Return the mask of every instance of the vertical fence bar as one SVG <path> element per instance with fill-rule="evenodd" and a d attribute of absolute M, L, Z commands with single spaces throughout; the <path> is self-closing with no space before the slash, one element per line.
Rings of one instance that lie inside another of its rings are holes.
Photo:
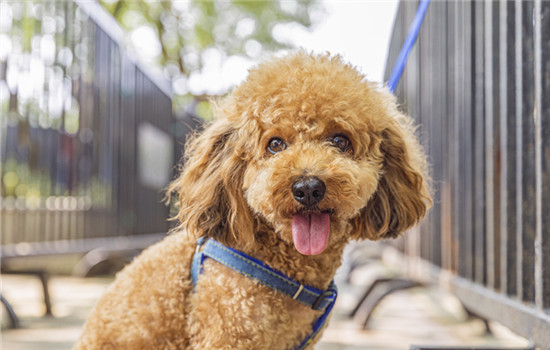
<path fill-rule="evenodd" d="M 495 231 L 494 222 L 495 224 L 494 216 L 495 212 L 494 203 L 495 190 L 494 185 L 494 157 L 493 159 L 495 144 L 494 139 L 495 133 L 493 120 L 494 118 L 494 96 L 493 92 L 494 88 L 493 55 L 493 23 L 495 20 L 493 17 L 493 2 L 489 0 L 484 1 L 484 39 L 485 43 L 484 48 L 484 94 L 485 98 L 484 129 L 485 152 L 484 156 L 485 160 L 485 177 L 484 181 L 485 193 L 485 243 L 485 253 L 486 257 L 485 272 L 488 286 L 494 288 L 495 282 L 495 257 L 493 248 L 495 245 L 494 235 Z"/>
<path fill-rule="evenodd" d="M 81 111 L 83 128 L 81 129 L 80 138 L 84 145 L 83 165 L 82 170 L 84 181 L 84 187 L 83 196 L 85 200 L 84 227 L 83 238 L 93 237 L 97 228 L 96 219 L 96 214 L 97 210 L 94 206 L 93 201 L 92 188 L 97 165 L 97 152 L 96 147 L 98 135 L 96 134 L 97 128 L 95 127 L 96 121 L 95 115 L 96 97 L 94 86 L 95 64 L 95 57 L 96 45 L 95 36 L 96 26 L 87 16 L 83 14 L 84 19 L 85 37 L 84 44 L 86 59 L 80 78 L 82 86 L 81 93 Z"/>
<path fill-rule="evenodd" d="M 513 3 L 505 0 L 500 1 L 500 48 L 499 52 L 500 60 L 500 118 L 501 140 L 500 144 L 501 152 L 501 171 L 502 175 L 500 191 L 501 195 L 500 208 L 500 243 L 501 248 L 500 253 L 501 268 L 500 273 L 501 291 L 505 293 L 512 293 L 515 289 L 515 252 L 511 234 L 516 226 L 514 212 L 515 190 L 514 186 L 515 156 L 514 150 L 515 146 L 515 140 L 511 132 L 515 132 L 514 128 L 515 120 L 513 116 L 515 98 L 509 91 L 513 91 L 514 79 L 513 65 L 514 59 L 514 28 Z"/>
<path fill-rule="evenodd" d="M 499 229 L 495 233 L 499 238 L 499 252 L 500 268 L 498 272 L 500 283 L 500 290 L 506 292 L 507 275 L 506 270 L 508 265 L 506 259 L 507 249 L 506 245 L 507 241 L 506 213 L 507 197 L 507 151 L 507 128 L 506 124 L 507 108 L 507 97 L 506 93 L 507 87 L 507 59 L 506 55 L 507 47 L 507 35 L 506 31 L 507 19 L 507 9 L 505 0 L 500 0 L 499 7 L 499 11 L 495 15 L 499 16 L 498 37 L 499 46 L 498 54 L 500 57 L 498 67 L 499 82 L 498 93 L 500 104 L 495 108 L 498 108 L 498 122 L 500 133 L 499 145 L 500 155 L 498 171 L 501 175 L 500 181 L 498 189 L 500 200 L 496 202 L 499 220 L 498 225 Z"/>
<path fill-rule="evenodd" d="M 135 198 L 136 184 L 135 169 L 137 169 L 135 161 L 135 154 L 132 150 L 137 149 L 135 135 L 137 131 L 134 118 L 135 110 L 135 67 L 124 54 L 121 63 L 121 94 L 125 97 L 122 102 L 121 109 L 121 115 L 123 127 L 121 131 L 121 147 L 123 155 L 120 172 L 122 178 L 127 179 L 120 184 L 120 191 L 122 226 L 121 230 L 125 236 L 135 232 L 137 216 L 135 212 Z"/>
<path fill-rule="evenodd" d="M 458 2 L 451 2 L 447 4 L 447 11 L 446 15 L 449 19 L 447 37 L 446 42 L 448 43 L 447 52 L 447 62 L 449 78 L 449 86 L 452 86 L 452 91 L 449 95 L 448 114 L 450 117 L 448 129 L 451 136 L 449 142 L 449 179 L 451 190 L 450 197 L 451 208 L 449 212 L 450 220 L 451 240 L 448 248 L 450 259 L 450 270 L 456 272 L 459 270 L 459 264 L 460 260 L 458 255 L 460 236 L 459 221 L 461 204 L 459 195 L 461 192 L 459 184 L 462 175 L 460 171 L 460 156 L 461 150 L 459 146 L 459 127 L 460 123 L 459 120 L 461 100 L 461 86 L 460 77 L 463 73 L 459 68 L 459 59 L 460 61 L 458 33 L 462 24 L 461 12 L 458 8 Z"/>
<path fill-rule="evenodd" d="M 434 9 L 434 17 L 433 30 L 435 43 L 431 44 L 435 60 L 433 66 L 434 72 L 441 78 L 435 79 L 432 83 L 432 88 L 438 101 L 435 105 L 435 113 L 434 117 L 438 115 L 447 115 L 448 111 L 449 96 L 444 91 L 449 88 L 449 73 L 447 67 L 447 56 L 446 52 L 447 48 L 447 44 L 436 45 L 435 42 L 446 42 L 447 36 L 447 23 L 434 19 L 446 17 L 447 11 L 447 2 L 440 2 Z M 449 171 L 448 164 L 440 168 L 440 177 L 445 180 L 439 185 L 440 191 L 440 205 L 437 217 L 438 221 L 435 232 L 438 242 L 434 249 L 433 254 L 437 257 L 438 265 L 446 269 L 450 269 L 451 257 L 449 253 L 451 238 L 451 222 L 448 214 L 451 210 L 451 184 L 449 181 Z M 449 156 L 449 143 L 448 122 L 449 118 L 435 118 L 435 128 L 431 135 L 437 134 L 436 141 L 436 151 L 434 155 L 441 161 Z"/>
<path fill-rule="evenodd" d="M 474 46 L 473 42 L 474 30 L 474 25 L 473 4 L 470 2 L 460 2 L 464 16 L 464 25 L 462 30 L 463 52 L 463 78 L 464 80 L 462 90 L 463 97 L 462 124 L 461 137 L 463 149 L 461 156 L 463 163 L 463 193 L 465 205 L 462 209 L 464 213 L 464 227 L 461 233 L 464 237 L 464 243 L 463 252 L 461 256 L 465 270 L 463 276 L 471 280 L 475 279 L 474 226 L 473 157 L 473 142 L 471 130 L 473 121 L 472 117 L 475 111 L 473 90 L 475 79 L 473 54 Z"/>
<path fill-rule="evenodd" d="M 522 300 L 534 302 L 535 295 L 534 270 L 534 259 L 535 255 L 534 244 L 536 233 L 536 187 L 535 150 L 536 146 L 535 129 L 534 103 L 535 99 L 534 54 L 533 2 L 522 2 L 522 60 L 522 167 L 522 210 L 523 214 L 522 221 L 522 285 Z"/>
<path fill-rule="evenodd" d="M 430 50 L 433 60 L 430 66 L 436 79 L 430 80 L 430 89 L 433 93 L 433 99 L 430 108 L 432 112 L 432 127 L 430 135 L 433 144 L 432 160 L 442 165 L 448 154 L 447 118 L 439 117 L 447 114 L 447 103 L 448 73 L 446 69 L 446 45 L 440 45 L 435 43 L 444 43 L 446 39 L 446 23 L 438 19 L 445 17 L 447 2 L 434 2 L 432 8 L 430 26 L 432 33 L 432 40 L 430 44 Z M 448 253 L 448 246 L 450 242 L 450 226 L 447 213 L 450 209 L 450 184 L 448 180 L 448 169 L 445 165 L 434 171 L 436 177 L 445 180 L 438 184 L 439 202 L 434 211 L 435 217 L 434 244 L 432 254 L 434 258 L 434 263 L 438 266 L 448 268 L 450 264 Z"/>
<path fill-rule="evenodd" d="M 500 3 L 497 1 L 491 1 L 492 23 L 491 45 L 493 54 L 491 65 L 492 75 L 492 103 L 493 119 L 492 123 L 493 129 L 493 152 L 488 155 L 492 158 L 493 168 L 493 175 L 492 179 L 493 185 L 493 197 L 491 198 L 493 210 L 493 216 L 492 220 L 493 224 L 492 241 L 491 249 L 493 257 L 492 283 L 490 285 L 495 289 L 499 289 L 501 284 L 500 277 L 501 262 L 500 255 L 501 244 L 500 242 L 501 220 L 502 211 L 501 204 L 505 197 L 502 197 L 501 184 L 503 175 L 502 166 L 503 160 L 502 156 L 503 150 L 502 137 L 500 106 L 506 101 L 501 99 L 500 88 L 501 81 L 500 70 L 500 62 L 501 58 L 499 54 L 500 50 Z"/>
<path fill-rule="evenodd" d="M 541 126 L 541 174 L 542 178 L 541 211 L 541 240 L 542 250 L 541 254 L 542 294 L 542 307 L 546 309 L 550 309 L 550 214 L 550 174 L 550 102 L 547 97 L 550 95 L 550 2 L 543 1 L 541 4 L 540 26 L 541 38 L 541 77 L 543 77 L 541 84 L 540 104 Z"/>
<path fill-rule="evenodd" d="M 534 250 L 534 268 L 535 304 L 542 309 L 543 305 L 543 286 L 542 263 L 542 213 L 541 209 L 542 205 L 542 181 L 541 138 L 542 134 L 541 125 L 542 98 L 541 91 L 541 16 L 541 4 L 540 0 L 535 0 L 534 5 L 533 23 L 534 27 L 534 94 L 535 98 L 534 103 L 534 113 L 533 111 L 535 140 L 534 144 L 535 162 L 534 166 L 535 174 L 535 227 Z"/>
<path fill-rule="evenodd" d="M 434 87 L 435 79 L 432 78 L 437 74 L 437 67 L 434 67 L 436 63 L 437 58 L 434 53 L 435 22 L 434 7 L 431 7 L 431 11 L 426 14 L 425 23 L 427 30 L 428 39 L 425 43 L 426 61 L 427 65 L 423 67 L 424 86 L 422 89 L 426 91 L 434 91 Z M 429 256 L 431 261 L 437 266 L 441 266 L 439 250 L 441 245 L 441 237 L 440 233 L 441 227 L 441 182 L 435 185 L 435 201 L 430 218 L 431 219 Z M 436 99 L 432 99 L 432 96 L 426 96 L 422 114 L 426 114 L 428 118 L 429 142 L 430 159 L 438 159 L 438 151 L 441 151 L 437 148 L 439 135 L 438 124 L 439 120 L 434 117 L 437 113 L 440 101 Z M 435 177 L 442 178 L 442 167 L 433 170 Z M 428 71 L 427 67 L 431 67 Z"/>
<path fill-rule="evenodd" d="M 418 42 L 421 60 L 419 76 L 419 90 L 424 91 L 430 91 L 431 87 L 430 83 L 432 75 L 432 70 L 426 68 L 432 66 L 432 61 L 430 47 L 432 40 L 431 20 L 434 7 L 430 7 L 425 16 L 423 27 L 422 39 Z M 437 197 L 439 192 L 436 183 L 434 183 L 434 205 L 432 209 L 427 215 L 425 223 L 425 229 L 422 236 L 426 244 L 422 244 L 421 254 L 422 258 L 433 261 L 433 246 L 437 244 L 435 241 L 434 232 L 436 228 L 435 219 L 439 204 Z M 420 94 L 420 107 L 421 123 L 429 136 L 426 145 L 426 149 L 430 157 L 433 156 L 429 153 L 433 146 L 433 138 L 431 137 L 432 123 L 432 110 L 431 112 L 432 101 L 430 97 Z M 415 6 L 412 2 L 408 6 Z"/>
<path fill-rule="evenodd" d="M 475 272 L 475 281 L 481 284 L 486 284 L 486 271 L 485 226 L 485 195 L 484 180 L 485 169 L 484 152 L 485 148 L 484 135 L 484 108 L 485 104 L 484 85 L 484 57 L 483 53 L 485 44 L 484 39 L 484 3 L 480 2 L 473 2 L 473 27 L 474 49 L 477 54 L 474 59 L 474 83 L 473 87 L 474 95 L 473 132 L 474 134 L 473 151 L 473 191 L 474 195 L 473 216 L 474 220 Z"/>
<path fill-rule="evenodd" d="M 515 121 L 516 131 L 515 137 L 516 143 L 516 181 L 515 185 L 516 191 L 516 235 L 516 287 L 518 298 L 523 298 L 523 271 L 522 267 L 523 251 L 523 242 L 522 238 L 523 226 L 523 207 L 522 203 L 523 199 L 523 189 L 522 185 L 523 181 L 522 154 L 523 136 L 522 127 L 523 129 L 522 116 L 523 86 L 522 67 L 523 63 L 522 48 L 522 41 L 523 37 L 522 26 L 522 4 L 521 0 L 516 0 L 514 4 L 515 16 L 515 59 L 516 63 L 515 68 L 516 88 L 514 94 L 516 97 Z"/>

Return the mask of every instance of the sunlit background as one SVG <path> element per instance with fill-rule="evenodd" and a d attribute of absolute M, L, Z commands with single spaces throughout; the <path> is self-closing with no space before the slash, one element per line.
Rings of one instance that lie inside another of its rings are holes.
<path fill-rule="evenodd" d="M 142 61 L 163 67 L 164 75 L 172 80 L 173 91 L 176 96 L 176 105 L 189 103 L 189 96 L 201 99 L 207 96 L 223 95 L 246 77 L 248 69 L 262 59 L 274 55 L 282 55 L 293 49 L 300 48 L 320 53 L 340 54 L 349 62 L 356 66 L 371 80 L 382 81 L 384 67 L 391 29 L 398 1 L 391 0 L 335 1 L 300 1 L 284 0 L 279 2 L 263 1 L 240 1 L 201 2 L 175 1 L 168 3 L 137 4 L 130 1 L 103 1 L 105 5 L 129 33 L 127 41 Z"/>
<path fill-rule="evenodd" d="M 224 95 L 245 78 L 250 67 L 264 58 L 302 48 L 312 52 L 338 54 L 362 71 L 369 79 L 381 81 L 397 1 L 373 1 L 152 1 L 106 0 L 99 3 L 91 1 L 44 1 L 3 1 L 0 5 L 0 135 L 2 215 L 2 244 L 17 244 L 20 251 L 28 243 L 166 231 L 167 209 L 160 202 L 160 192 L 173 175 L 173 167 L 181 155 L 186 132 L 199 120 L 212 118 L 208 102 L 210 98 Z M 89 219 L 99 224 L 89 228 Z M 140 217 L 148 224 L 140 224 Z"/>

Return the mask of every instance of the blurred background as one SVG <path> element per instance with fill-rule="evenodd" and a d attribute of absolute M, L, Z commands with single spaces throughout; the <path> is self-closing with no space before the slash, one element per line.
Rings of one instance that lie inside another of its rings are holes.
<path fill-rule="evenodd" d="M 176 166 L 184 150 L 186 134 L 212 118 L 209 99 L 224 95 L 246 78 L 248 69 L 262 59 L 300 48 L 315 52 L 339 54 L 372 80 L 383 83 L 396 61 L 420 1 L 374 0 L 153 1 L 135 0 L 1 0 L 0 5 L 0 297 L 0 348 L 13 350 L 70 349 L 88 313 L 119 270 L 146 247 L 163 238 L 170 229 L 171 204 L 164 202 L 163 190 L 176 173 Z M 356 243 L 346 253 L 337 279 L 340 289 L 336 312 L 317 349 L 434 349 L 434 344 L 451 349 L 463 345 L 497 348 L 550 349 L 550 156 L 550 2 L 541 0 L 499 1 L 431 1 L 417 42 L 395 93 L 402 109 L 415 119 L 432 168 L 435 204 L 421 224 L 396 241 Z M 411 344 L 429 344 L 433 347 L 416 347 Z"/>
<path fill-rule="evenodd" d="M 101 247 L 142 248 L 169 230 L 169 206 L 162 203 L 163 189 L 174 174 L 174 167 L 181 156 L 186 133 L 203 121 L 213 118 L 208 99 L 223 95 L 246 77 L 248 68 L 269 55 L 282 55 L 296 48 L 340 54 L 374 80 L 381 81 L 396 1 L 341 2 L 301 1 L 45 1 L 4 1 L 0 6 L 0 123 L 2 246 L 4 271 L 16 263 L 6 259 L 24 256 L 45 256 L 54 253 L 86 253 Z M 130 247 L 124 237 L 132 236 Z"/>

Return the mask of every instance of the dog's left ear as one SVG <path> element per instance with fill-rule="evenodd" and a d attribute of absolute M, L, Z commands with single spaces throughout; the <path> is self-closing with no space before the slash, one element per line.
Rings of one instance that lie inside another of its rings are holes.
<path fill-rule="evenodd" d="M 410 118 L 398 112 L 396 107 L 392 106 L 389 110 L 389 122 L 382 131 L 380 149 L 384 159 L 378 186 L 376 191 L 358 216 L 352 222 L 355 238 L 376 240 L 386 238 L 394 238 L 420 221 L 431 205 L 430 186 L 426 157 L 415 135 L 415 129 Z"/>
<path fill-rule="evenodd" d="M 254 222 L 249 209 L 244 199 L 242 184 L 246 162 L 239 152 L 243 149 L 242 140 L 237 129 L 231 122 L 224 118 L 214 122 L 194 138 L 186 143 L 186 155 L 180 176 L 171 183 L 168 190 L 170 194 L 177 193 L 180 207 L 177 217 L 181 223 L 176 229 L 187 230 L 188 234 L 213 238 L 225 244 L 237 241 L 250 245 L 254 240 L 253 229 Z"/>

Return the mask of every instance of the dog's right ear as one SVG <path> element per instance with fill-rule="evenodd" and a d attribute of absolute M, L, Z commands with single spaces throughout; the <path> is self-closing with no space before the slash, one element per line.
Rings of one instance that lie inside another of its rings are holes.
<path fill-rule="evenodd" d="M 242 185 L 246 162 L 242 156 L 242 149 L 236 129 L 232 123 L 226 119 L 221 119 L 216 121 L 187 142 L 185 155 L 180 176 L 170 184 L 168 190 L 170 194 L 177 194 L 179 201 L 179 212 L 174 219 L 179 219 L 180 225 L 175 229 L 185 229 L 188 233 L 216 239 L 222 243 L 229 243 L 237 240 L 247 244 L 254 241 L 253 229 L 254 221 L 251 213 L 244 199 Z"/>
<path fill-rule="evenodd" d="M 427 161 L 423 150 L 418 141 L 410 118 L 398 112 L 396 107 L 387 116 L 388 123 L 382 133 L 380 150 L 384 158 L 377 190 L 370 199 L 365 207 L 352 223 L 356 238 L 376 240 L 387 238 L 395 238 L 421 220 L 432 203 Z"/>

